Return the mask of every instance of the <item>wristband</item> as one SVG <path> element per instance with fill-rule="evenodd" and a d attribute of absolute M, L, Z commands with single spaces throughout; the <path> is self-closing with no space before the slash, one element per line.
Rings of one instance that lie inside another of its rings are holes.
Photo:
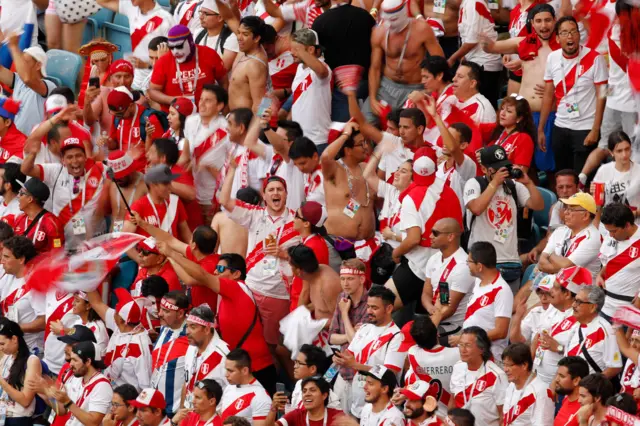
<path fill-rule="evenodd" d="M 374 7 L 370 9 L 369 13 L 374 16 L 377 15 L 378 11 L 379 10 L 375 7 Z"/>
<path fill-rule="evenodd" d="M 344 136 L 349 137 L 351 136 L 349 133 L 345 132 L 344 132 L 340 135 Z"/>
<path fill-rule="evenodd" d="M 63 405 L 63 406 L 65 409 L 66 410 L 70 409 L 69 408 L 73 403 L 74 402 L 70 400 L 68 403 L 64 404 Z"/>
<path fill-rule="evenodd" d="M 417 19 L 423 19 L 424 21 L 424 16 L 421 14 L 418 15 L 414 18 Z"/>

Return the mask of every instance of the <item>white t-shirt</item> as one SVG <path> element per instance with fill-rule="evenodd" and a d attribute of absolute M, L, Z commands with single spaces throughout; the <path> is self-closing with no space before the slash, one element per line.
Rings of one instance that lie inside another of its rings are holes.
<path fill-rule="evenodd" d="M 602 242 L 601 232 L 591 223 L 587 228 L 583 229 L 571 239 L 571 230 L 565 225 L 559 226 L 551 235 L 542 253 L 554 254 L 568 258 L 574 265 L 584 267 L 591 271 L 594 283 L 597 274 L 600 270 L 600 263 L 598 256 Z"/>
<path fill-rule="evenodd" d="M 3 401 L 6 401 L 6 413 L 7 417 L 32 417 L 35 410 L 35 398 L 31 400 L 31 403 L 26 407 L 23 406 L 9 397 L 9 395 L 5 393 L 3 396 Z M 2 372 L 2 378 L 6 381 L 8 381 L 15 358 L 13 355 L 3 355 L 2 366 L 0 367 Z M 29 355 L 27 362 L 28 363 L 32 357 L 39 362 L 40 362 L 36 355 Z M 24 364 L 25 373 L 28 365 Z"/>
<path fill-rule="evenodd" d="M 634 297 L 640 289 L 640 242 L 640 228 L 628 239 L 621 241 L 608 237 L 601 246 L 599 258 L 602 263 L 606 268 L 605 282 L 607 292 L 618 295 L 630 297 Z M 613 298 L 607 295 L 602 312 L 611 317 L 619 307 L 632 305 L 630 301 L 625 301 Z"/>
<path fill-rule="evenodd" d="M 362 409 L 360 420 L 360 426 L 405 426 L 405 420 L 403 412 L 390 402 L 384 409 L 379 412 L 373 412 L 373 407 L 371 403 L 367 403 Z"/>
<path fill-rule="evenodd" d="M 573 309 L 569 308 L 564 311 L 561 311 L 552 306 L 547 310 L 549 311 L 544 317 L 535 334 L 546 332 L 561 345 L 566 346 L 575 329 L 577 322 L 573 314 Z M 540 379 L 550 385 L 556 374 L 558 367 L 558 361 L 565 355 L 549 350 L 544 350 L 539 345 L 536 349 L 534 361 L 534 367 Z"/>
<path fill-rule="evenodd" d="M 632 162 L 629 170 L 622 172 L 616 169 L 615 162 L 610 162 L 599 167 L 593 180 L 593 182 L 605 183 L 605 205 L 615 202 L 627 203 L 634 207 L 640 207 L 640 164 Z"/>
<path fill-rule="evenodd" d="M 378 184 L 378 189 L 377 196 L 384 199 L 383 206 L 379 215 L 379 219 L 381 224 L 380 228 L 381 232 L 387 225 L 395 234 L 401 234 L 404 238 L 406 235 L 399 226 L 400 222 L 400 218 L 401 204 L 399 200 L 400 192 L 396 187 L 380 180 Z M 394 248 L 398 247 L 401 243 L 393 239 L 389 240 L 384 240 Z"/>
<path fill-rule="evenodd" d="M 275 171 L 275 175 L 284 179 L 287 184 L 287 207 L 293 210 L 297 210 L 301 205 L 304 200 L 304 194 L 305 176 L 295 165 L 293 161 L 290 158 L 288 162 L 282 160 L 280 164 Z M 275 153 L 272 145 L 263 144 L 265 149 L 266 164 L 265 171 L 266 173 L 270 173 L 271 169 L 275 166 Z"/>
<path fill-rule="evenodd" d="M 24 83 L 17 73 L 14 73 L 13 99 L 21 102 L 21 108 L 14 120 L 17 130 L 28 136 L 33 128 L 45 120 L 44 107 L 45 101 L 51 91 L 56 88 L 56 84 L 49 80 L 43 80 L 47 88 L 47 94 L 43 96 L 36 92 Z"/>
<path fill-rule="evenodd" d="M 239 416 L 248 420 L 252 425 L 254 421 L 261 421 L 266 419 L 271 407 L 271 399 L 261 384 L 255 378 L 251 383 L 244 385 L 231 385 L 225 387 L 223 393 L 218 409 L 223 420 L 231 416 Z"/>
<path fill-rule="evenodd" d="M 622 368 L 621 356 L 616 339 L 615 333 L 608 321 L 598 315 L 585 327 L 578 325 L 574 328 L 573 333 L 565 350 L 565 356 L 579 356 L 585 359 L 584 353 L 584 349 L 587 349 L 590 356 L 598 367 L 602 370 L 609 368 Z M 596 373 L 596 371 L 590 366 L 590 373 Z M 584 339 L 580 339 L 580 330 Z"/>
<path fill-rule="evenodd" d="M 79 377 L 71 376 L 64 385 L 66 391 L 71 400 L 77 404 L 81 398 L 82 400 L 78 407 L 87 412 L 95 412 L 105 414 L 109 412 L 111 405 L 113 394 L 112 386 L 103 374 L 97 374 L 85 384 L 83 382 L 83 377 Z M 68 426 L 83 426 L 84 424 L 72 415 L 66 424 Z"/>
<path fill-rule="evenodd" d="M 19 324 L 26 324 L 36 320 L 39 316 L 45 316 L 44 297 L 38 294 L 33 290 L 25 289 L 25 278 L 18 278 L 13 275 L 5 273 L 0 279 L 0 288 L 2 291 L 2 298 L 7 310 L 6 317 L 11 320 Z M 44 344 L 44 332 L 37 332 L 33 333 L 25 333 L 24 338 L 32 353 L 42 352 Z"/>
<path fill-rule="evenodd" d="M 486 53 L 482 48 L 480 41 L 480 35 L 484 35 L 495 41 L 497 40 L 497 33 L 495 30 L 495 24 L 488 6 L 485 0 L 463 0 L 460 6 L 458 25 L 459 32 L 462 43 L 478 43 L 475 47 L 465 55 L 465 60 L 477 63 L 478 65 L 483 66 L 486 71 L 500 71 L 502 67 L 501 55 L 497 54 Z"/>
<path fill-rule="evenodd" d="M 521 323 L 521 333 L 528 343 L 530 344 L 536 332 L 540 327 L 543 321 L 551 312 L 550 308 L 553 306 L 549 305 L 545 311 L 544 306 L 536 306 L 529 311 L 524 318 Z"/>
<path fill-rule="evenodd" d="M 239 47 L 236 34 L 232 32 L 225 40 L 223 46 L 218 43 L 219 35 L 214 36 L 210 36 L 206 35 L 202 38 L 198 44 L 200 45 L 209 47 L 213 49 L 218 53 L 221 59 L 225 51 L 239 52 Z"/>
<path fill-rule="evenodd" d="M 306 66 L 302 63 L 299 64 L 291 87 L 293 92 L 293 103 L 291 109 L 292 120 L 299 123 L 303 131 L 305 136 L 312 140 L 317 146 L 327 143 L 328 139 L 329 129 L 331 125 L 331 102 L 332 90 L 331 86 L 332 74 L 331 70 L 322 57 L 318 58 L 328 71 L 328 75 L 324 78 L 320 78 L 311 68 Z"/>
<path fill-rule="evenodd" d="M 183 17 L 185 22 L 187 22 L 187 26 L 194 38 L 202 28 L 199 17 L 200 4 L 201 0 L 184 0 L 177 5 L 173 17 L 176 24 L 182 24 Z"/>
<path fill-rule="evenodd" d="M 132 36 L 132 40 L 133 56 L 145 62 L 149 62 L 149 57 L 148 46 L 150 41 L 156 37 L 161 36 L 166 37 L 170 28 L 176 24 L 173 16 L 156 2 L 154 8 L 146 13 L 142 15 L 140 8 L 133 5 L 132 0 L 119 0 L 118 13 L 128 16 L 130 32 Z M 140 69 L 136 68 L 134 71 L 134 79 L 132 87 L 139 90 L 143 88 L 146 79 L 151 73 L 151 69 Z M 161 19 L 154 20 L 157 16 Z M 137 34 L 134 40 L 134 34 Z M 134 45 L 137 40 L 138 44 Z"/>
<path fill-rule="evenodd" d="M 381 170 L 385 172 L 385 182 L 391 182 L 392 177 L 396 170 L 404 163 L 409 160 L 412 160 L 414 156 L 414 152 L 404 145 L 401 138 L 392 134 L 387 132 L 382 132 L 383 138 L 381 142 L 392 143 L 394 148 L 391 152 L 384 153 L 381 157 L 378 167 Z"/>
<path fill-rule="evenodd" d="M 505 373 L 492 361 L 488 361 L 475 371 L 470 370 L 465 362 L 460 361 L 454 365 L 451 380 L 451 390 L 456 402 L 456 407 L 464 408 L 470 411 L 475 416 L 476 426 L 498 426 L 500 421 L 496 406 L 504 406 L 505 394 L 508 383 Z"/>
<path fill-rule="evenodd" d="M 469 242 L 469 247 L 477 241 L 490 241 L 496 249 L 498 263 L 513 262 L 519 262 L 517 228 L 517 206 L 513 196 L 505 192 L 503 184 L 496 191 L 487 209 L 480 215 L 476 217 L 472 227 Z M 469 179 L 465 185 L 464 194 L 464 203 L 467 207 L 469 202 L 478 198 L 481 194 L 480 183 L 475 179 Z M 519 182 L 514 182 L 519 206 L 525 206 L 529 199 L 530 194 L 527 188 Z M 467 224 L 471 223 L 472 212 L 467 213 Z"/>
<path fill-rule="evenodd" d="M 510 383 L 507 389 L 503 411 L 504 424 L 512 426 L 529 426 L 533 425 L 546 426 L 551 426 L 553 423 L 555 407 L 555 403 L 551 397 L 551 391 L 548 384 L 542 381 L 539 377 L 536 377 L 522 389 L 517 389 L 514 383 Z"/>
<path fill-rule="evenodd" d="M 614 110 L 626 112 L 637 112 L 635 98 L 631 89 L 630 80 L 626 69 L 621 68 L 617 61 L 623 57 L 620 50 L 620 25 L 616 22 L 612 27 L 607 41 L 609 56 L 609 75 L 608 84 L 607 107 Z"/>
<path fill-rule="evenodd" d="M 577 130 L 591 130 L 595 118 L 597 93 L 596 85 L 607 83 L 608 73 L 604 58 L 596 52 L 581 45 L 578 57 L 569 59 L 565 58 L 561 49 L 551 52 L 548 56 L 544 76 L 544 81 L 554 83 L 557 103 L 557 108 L 555 125 L 562 128 Z M 571 111 L 577 103 L 578 114 Z M 576 83 L 576 70 L 580 71 L 579 76 Z"/>
<path fill-rule="evenodd" d="M 442 253 L 438 252 L 431 256 L 426 265 L 426 278 L 430 280 L 434 295 L 432 300 L 436 301 L 439 300 L 439 282 L 448 282 L 450 291 L 455 291 L 464 294 L 455 313 L 450 317 L 439 324 L 449 333 L 462 326 L 467 308 L 468 303 L 475 285 L 475 278 L 471 276 L 467 262 L 467 254 L 461 247 L 454 254 L 443 260 Z"/>
<path fill-rule="evenodd" d="M 513 300 L 514 296 L 509 286 L 499 274 L 494 281 L 488 285 L 480 286 L 480 279 L 476 279 L 476 283 L 469 301 L 465 315 L 463 327 L 478 326 L 488 331 L 495 328 L 497 318 L 511 318 L 512 314 Z M 503 351 L 506 347 L 508 342 L 508 338 L 492 341 L 491 350 L 496 360 L 500 360 Z"/>

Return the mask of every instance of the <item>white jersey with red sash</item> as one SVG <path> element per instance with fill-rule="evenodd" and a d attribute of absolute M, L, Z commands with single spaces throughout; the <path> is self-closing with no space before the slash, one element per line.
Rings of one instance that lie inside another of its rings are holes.
<path fill-rule="evenodd" d="M 585 359 L 589 363 L 590 373 L 597 373 L 603 371 L 607 368 L 622 368 L 621 355 L 617 343 L 614 331 L 609 323 L 604 318 L 597 316 L 588 324 L 584 325 L 580 324 L 575 327 L 564 352 L 566 356 L 579 356 Z M 584 354 L 588 352 L 589 358 Z M 589 361 L 590 357 L 594 362 Z"/>
<path fill-rule="evenodd" d="M 555 405 L 548 385 L 537 377 L 531 380 L 526 382 L 522 389 L 517 389 L 514 383 L 510 383 L 507 389 L 503 410 L 503 426 L 529 426 L 533 425 L 546 426 L 550 426 L 553 424 Z"/>
<path fill-rule="evenodd" d="M 199 17 L 199 7 L 202 2 L 201 0 L 186 0 L 180 3 L 179 3 L 174 12 L 174 19 L 177 24 L 183 25 L 188 27 L 190 31 L 194 36 L 199 33 L 202 29 Z"/>
<path fill-rule="evenodd" d="M 150 349 L 152 345 L 147 331 L 140 325 L 136 326 L 132 331 L 124 333 L 120 331 L 115 322 L 115 310 L 109 308 L 106 314 L 105 325 L 114 332 L 108 344 L 104 361 L 107 367 L 104 371 L 104 373 L 116 387 L 127 383 L 132 385 L 138 390 L 148 388 L 150 384 L 151 368 L 152 363 Z"/>
<path fill-rule="evenodd" d="M 18 197 L 14 197 L 8 204 L 3 200 L 0 204 L 0 220 L 8 224 L 12 227 L 15 227 L 15 218 L 22 213 L 19 207 L 19 202 Z"/>
<path fill-rule="evenodd" d="M 357 362 L 363 364 L 370 366 L 381 365 L 391 369 L 397 373 L 401 372 L 406 356 L 406 352 L 400 352 L 399 349 L 403 339 L 400 330 L 394 322 L 382 326 L 377 326 L 373 324 L 365 324 L 357 331 L 347 349 L 353 354 Z M 352 397 L 351 414 L 359 418 L 361 410 L 365 403 L 364 398 L 364 385 L 366 377 L 356 372 L 352 384 Z"/>
<path fill-rule="evenodd" d="M 403 413 L 400 409 L 390 402 L 390 403 L 379 412 L 373 412 L 373 405 L 370 403 L 365 404 L 362 410 L 360 422 L 360 426 L 405 426 L 405 421 Z"/>
<path fill-rule="evenodd" d="M 566 347 L 577 323 L 576 319 L 573 315 L 573 309 L 569 308 L 562 312 L 551 305 L 544 315 L 539 329 L 534 331 L 538 334 L 547 333 L 562 346 Z M 558 362 L 564 355 L 553 351 L 542 349 L 539 344 L 536 349 L 534 360 L 534 368 L 537 373 L 539 378 L 549 385 L 555 376 L 558 368 Z"/>
<path fill-rule="evenodd" d="M 75 405 L 86 412 L 97 412 L 105 415 L 110 409 L 113 392 L 112 387 L 108 379 L 100 373 L 97 373 L 85 383 L 83 377 L 72 377 L 65 383 L 65 389 L 68 395 Z M 85 425 L 80 420 L 71 415 L 65 426 L 80 426 Z"/>
<path fill-rule="evenodd" d="M 636 364 L 633 359 L 628 358 L 626 362 L 622 372 L 621 383 L 621 392 L 633 395 L 634 390 L 640 387 L 640 369 L 638 369 Z"/>
<path fill-rule="evenodd" d="M 589 226 L 572 236 L 572 231 L 565 225 L 559 227 L 555 229 L 549 239 L 542 253 L 553 254 L 567 258 L 575 265 L 585 267 L 592 273 L 593 280 L 595 283 L 596 276 L 600 270 L 601 266 L 598 256 L 602 243 L 602 238 L 598 229 L 592 223 Z"/>
<path fill-rule="evenodd" d="M 298 21 L 302 22 L 305 28 L 311 28 L 315 19 L 323 13 L 323 9 L 321 7 L 317 7 L 314 0 L 309 0 L 293 3 L 285 3 L 280 6 L 282 16 L 284 20 L 289 22 Z"/>
<path fill-rule="evenodd" d="M 199 355 L 197 346 L 189 346 L 185 355 L 185 383 L 186 393 L 184 406 L 187 408 L 193 408 L 193 393 L 196 383 L 205 379 L 212 379 L 217 381 L 224 390 L 228 383 L 225 377 L 225 362 L 229 349 L 228 345 L 219 336 L 216 332 L 203 353 Z"/>
<path fill-rule="evenodd" d="M 285 88 L 291 88 L 297 72 L 298 64 L 293 57 L 290 51 L 286 50 L 279 55 L 279 56 L 268 61 L 269 75 L 271 79 L 271 83 L 274 89 Z"/>
<path fill-rule="evenodd" d="M 252 425 L 254 421 L 260 421 L 266 419 L 271 407 L 271 399 L 262 385 L 254 378 L 249 384 L 241 385 L 230 385 L 225 388 L 218 408 L 223 421 L 230 416 L 237 416 L 242 417 L 249 421 Z"/>
<path fill-rule="evenodd" d="M 151 355 L 152 359 L 152 364 L 151 387 L 160 390 L 165 397 L 168 411 L 172 413 L 177 412 L 180 407 L 180 399 L 183 386 L 185 382 L 185 357 L 189 344 L 186 335 L 186 328 L 184 325 L 180 328 L 175 330 L 168 327 L 162 327 L 156 341 Z"/>
<path fill-rule="evenodd" d="M 71 327 L 81 318 L 72 312 L 74 295 L 65 291 L 59 291 L 54 289 L 47 293 L 45 299 L 45 316 L 44 349 L 44 359 L 52 373 L 57 374 L 65 362 L 64 355 L 64 348 L 66 344 L 57 339 L 58 336 L 51 332 L 51 324 L 60 320 L 66 330 Z"/>
<path fill-rule="evenodd" d="M 25 284 L 25 279 L 16 277 L 5 273 L 0 279 L 0 288 L 2 292 L 2 302 L 0 302 L 2 313 L 5 317 L 19 324 L 25 324 L 34 321 L 40 316 L 44 316 L 44 298 L 33 291 Z M 24 333 L 24 338 L 29 348 L 33 353 L 37 353 L 43 349 L 44 344 L 43 340 L 44 332 Z"/>
<path fill-rule="evenodd" d="M 578 55 L 573 58 L 565 58 L 562 49 L 551 52 L 548 56 L 544 77 L 545 82 L 552 82 L 555 88 L 555 94 L 557 102 L 557 109 L 555 125 L 559 127 L 575 130 L 591 130 L 595 116 L 597 92 L 595 86 L 607 83 L 608 75 L 605 59 L 594 50 L 581 46 Z"/>
<path fill-rule="evenodd" d="M 616 22 L 609 31 L 607 39 L 609 56 L 609 72 L 607 102 L 607 108 L 625 112 L 633 112 L 637 111 L 628 73 L 627 74 L 628 58 L 621 50 L 620 45 L 620 25 Z"/>
<path fill-rule="evenodd" d="M 460 359 L 459 349 L 455 348 L 448 348 L 441 346 L 430 350 L 421 348 L 417 345 L 413 345 L 408 351 L 407 360 L 408 358 L 409 366 L 405 375 L 405 384 L 409 385 L 415 383 L 418 379 L 427 382 L 430 386 L 427 395 L 433 396 L 438 402 L 437 415 L 446 416 L 451 395 L 450 381 L 453 371 L 453 367 Z"/>
<path fill-rule="evenodd" d="M 325 205 L 324 179 L 319 163 L 317 167 L 312 173 L 305 175 L 305 180 L 304 193 L 306 201 L 314 201 L 320 203 L 321 205 Z"/>
<path fill-rule="evenodd" d="M 379 229 L 382 231 L 388 227 L 394 234 L 401 234 L 402 230 L 399 228 L 400 218 L 401 204 L 399 201 L 400 191 L 393 185 L 380 180 L 378 186 L 377 196 L 384 199 L 383 205 L 378 218 L 380 223 Z M 394 248 L 398 247 L 401 243 L 393 239 L 384 242 L 386 242 Z"/>
<path fill-rule="evenodd" d="M 612 238 L 607 238 L 601 247 L 599 258 L 605 268 L 604 278 L 606 286 L 605 293 L 606 295 L 605 302 L 602 312 L 611 317 L 619 307 L 632 304 L 631 302 L 640 289 L 640 228 L 629 238 L 622 241 L 618 241 Z"/>
<path fill-rule="evenodd" d="M 463 328 L 474 326 L 478 326 L 486 330 L 491 330 L 495 328 L 496 322 L 496 318 L 500 317 L 505 318 L 511 318 L 513 302 L 513 293 L 504 279 L 498 274 L 493 282 L 486 285 L 480 285 L 480 279 L 476 279 L 476 283 L 469 301 L 465 315 L 465 319 L 463 323 Z M 493 341 L 491 349 L 495 359 L 501 359 L 502 352 L 506 348 L 508 338 Z"/>
<path fill-rule="evenodd" d="M 456 103 L 456 98 L 454 95 L 454 89 L 453 84 L 449 84 L 444 89 L 440 95 L 436 99 L 436 109 L 437 111 L 445 122 L 448 115 L 451 110 L 451 106 Z M 423 133 L 423 140 L 435 146 L 440 138 L 440 133 L 435 121 L 429 118 L 427 120 L 427 124 Z"/>
<path fill-rule="evenodd" d="M 454 397 L 456 407 L 468 409 L 475 417 L 477 425 L 498 426 L 500 421 L 499 415 L 496 406 L 504 405 L 506 389 L 508 385 L 506 374 L 492 361 L 487 361 L 477 370 L 469 370 L 467 364 L 461 361 L 454 365 L 451 381 L 451 391 Z"/>
<path fill-rule="evenodd" d="M 266 239 L 275 239 L 277 245 L 283 249 L 299 244 L 300 240 L 299 234 L 294 228 L 295 212 L 287 208 L 280 216 L 273 217 L 268 213 L 266 208 L 255 206 L 236 200 L 236 204 L 229 217 L 237 223 L 249 230 L 248 251 L 246 258 L 247 276 L 245 282 L 252 291 L 270 297 L 281 299 L 289 299 L 289 294 L 284 279 L 292 275 L 289 264 L 273 256 L 265 256 L 263 249 Z"/>

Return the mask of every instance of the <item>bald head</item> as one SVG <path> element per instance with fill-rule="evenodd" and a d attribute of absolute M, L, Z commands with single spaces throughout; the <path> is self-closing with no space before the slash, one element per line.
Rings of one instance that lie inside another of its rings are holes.
<path fill-rule="evenodd" d="M 444 218 L 439 220 L 433 225 L 430 240 L 432 248 L 440 250 L 448 256 L 457 250 L 460 244 L 461 228 L 459 223 L 454 218 Z"/>
<path fill-rule="evenodd" d="M 450 218 L 444 218 L 437 221 L 435 225 L 435 228 L 440 231 L 449 233 L 453 233 L 457 234 L 461 233 L 461 229 L 460 225 L 456 219 Z"/>

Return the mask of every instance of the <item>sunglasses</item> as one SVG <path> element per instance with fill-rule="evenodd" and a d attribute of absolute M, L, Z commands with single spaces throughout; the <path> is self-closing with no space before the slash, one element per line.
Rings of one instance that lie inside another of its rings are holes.
<path fill-rule="evenodd" d="M 26 190 L 22 189 L 20 191 L 19 189 L 18 196 L 30 196 L 28 192 Z"/>
<path fill-rule="evenodd" d="M 301 221 L 306 221 L 306 219 L 301 215 L 297 212 L 295 214 L 295 218 L 298 219 L 303 220 Z"/>
<path fill-rule="evenodd" d="M 434 237 L 439 237 L 440 235 L 447 234 L 451 234 L 452 232 L 443 231 L 439 231 L 435 229 L 432 229 L 431 232 L 432 233 Z"/>
<path fill-rule="evenodd" d="M 148 256 L 152 254 L 158 254 L 158 253 L 144 249 L 137 249 L 138 253 L 142 256 Z"/>
<path fill-rule="evenodd" d="M 224 273 L 227 269 L 233 272 L 233 271 L 237 271 L 237 269 L 222 265 L 217 265 L 216 268 L 217 273 L 222 274 L 220 273 Z"/>

